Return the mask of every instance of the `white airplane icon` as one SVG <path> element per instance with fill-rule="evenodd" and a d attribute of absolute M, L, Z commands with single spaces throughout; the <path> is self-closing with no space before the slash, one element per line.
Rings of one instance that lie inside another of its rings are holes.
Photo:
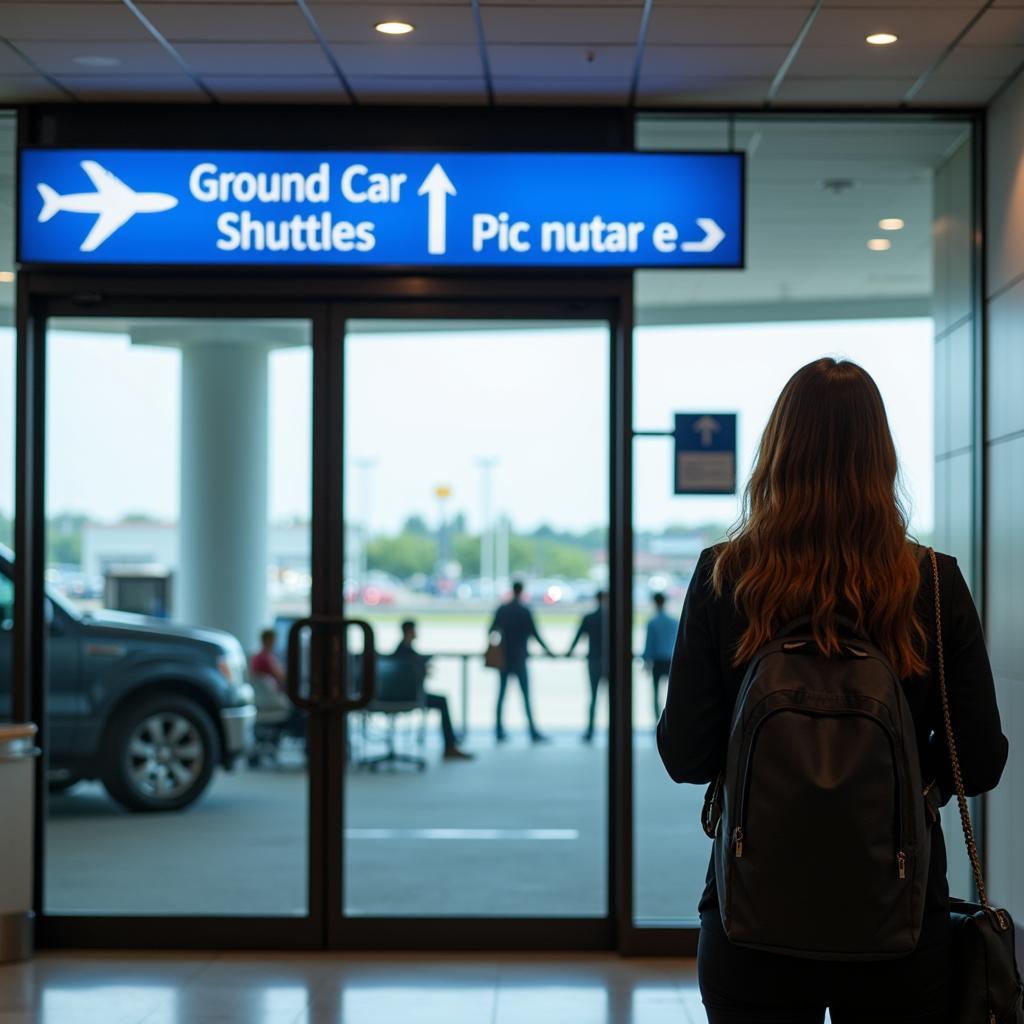
<path fill-rule="evenodd" d="M 80 247 L 81 252 L 92 252 L 132 217 L 138 213 L 162 212 L 177 206 L 178 198 L 167 194 L 154 192 L 136 192 L 94 160 L 82 160 L 81 166 L 96 188 L 95 192 L 60 195 L 52 187 L 40 182 L 37 187 L 43 201 L 43 206 L 38 218 L 38 222 L 46 222 L 60 211 L 99 215 Z"/>

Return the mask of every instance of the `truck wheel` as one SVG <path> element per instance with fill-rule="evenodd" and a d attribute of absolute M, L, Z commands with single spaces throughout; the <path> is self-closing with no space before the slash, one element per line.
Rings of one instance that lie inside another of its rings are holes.
<path fill-rule="evenodd" d="M 152 696 L 129 705 L 117 712 L 107 731 L 101 756 L 103 783 L 111 797 L 132 811 L 169 811 L 184 808 L 197 799 L 206 788 L 220 759 L 219 738 L 210 716 L 199 704 L 185 697 L 168 694 Z"/>

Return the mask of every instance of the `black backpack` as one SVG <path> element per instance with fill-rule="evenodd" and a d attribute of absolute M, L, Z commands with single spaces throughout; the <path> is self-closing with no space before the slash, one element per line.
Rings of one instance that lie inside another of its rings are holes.
<path fill-rule="evenodd" d="M 739 691 L 732 717 L 725 772 L 709 790 L 704 813 L 705 830 L 715 838 L 714 863 L 720 912 L 725 933 L 736 944 L 779 953 L 824 960 L 878 960 L 905 955 L 915 950 L 922 922 L 930 849 L 914 723 L 899 677 L 884 655 L 844 622 L 840 654 L 824 656 L 815 642 L 806 618 L 789 627 L 753 657 Z"/>

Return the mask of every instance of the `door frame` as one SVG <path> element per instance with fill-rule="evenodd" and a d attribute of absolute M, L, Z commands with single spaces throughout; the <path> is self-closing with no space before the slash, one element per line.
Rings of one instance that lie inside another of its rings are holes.
<path fill-rule="evenodd" d="M 27 269 L 18 279 L 17 368 L 16 549 L 27 554 L 17 560 L 13 684 L 14 712 L 46 726 L 46 694 L 30 680 L 44 678 L 46 652 L 42 581 L 45 568 L 45 319 L 51 316 L 302 317 L 313 321 L 313 493 L 312 560 L 329 568 L 313 577 L 312 610 L 341 614 L 343 565 L 344 325 L 352 317 L 606 320 L 609 324 L 609 506 L 610 630 L 613 637 L 612 672 L 624 685 L 610 687 L 611 715 L 608 772 L 608 915 L 603 918 L 342 918 L 342 802 L 339 746 L 329 740 L 340 733 L 340 718 L 317 715 L 311 719 L 310 764 L 309 801 L 309 916 L 303 919 L 251 917 L 52 915 L 40 911 L 36 928 L 39 946 L 194 948 L 199 940 L 206 948 L 343 949 L 606 949 L 631 954 L 693 950 L 697 935 L 693 928 L 638 929 L 633 922 L 632 619 L 633 538 L 632 531 L 633 278 L 630 272 L 559 273 L 542 276 L 504 272 L 449 275 L 280 273 L 156 273 L 118 269 L 107 273 Z M 44 908 L 43 878 L 46 793 L 42 763 L 38 764 L 35 907 Z"/>

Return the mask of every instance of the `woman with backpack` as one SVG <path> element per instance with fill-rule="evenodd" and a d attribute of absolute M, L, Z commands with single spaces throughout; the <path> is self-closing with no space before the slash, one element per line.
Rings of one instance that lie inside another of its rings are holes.
<path fill-rule="evenodd" d="M 939 651 L 963 782 L 968 796 L 995 788 L 1008 756 L 981 627 L 969 590 L 953 557 L 932 554 L 908 538 L 895 450 L 882 398 L 871 376 L 854 363 L 823 358 L 800 369 L 783 388 L 763 435 L 739 520 L 728 542 L 701 553 L 679 625 L 657 746 L 674 781 L 708 784 L 704 828 L 716 841 L 702 901 L 698 965 L 701 993 L 711 1024 L 820 1024 L 828 1007 L 834 1024 L 938 1024 L 947 1020 L 953 965 L 945 848 L 937 811 L 955 792 L 938 677 Z"/>

